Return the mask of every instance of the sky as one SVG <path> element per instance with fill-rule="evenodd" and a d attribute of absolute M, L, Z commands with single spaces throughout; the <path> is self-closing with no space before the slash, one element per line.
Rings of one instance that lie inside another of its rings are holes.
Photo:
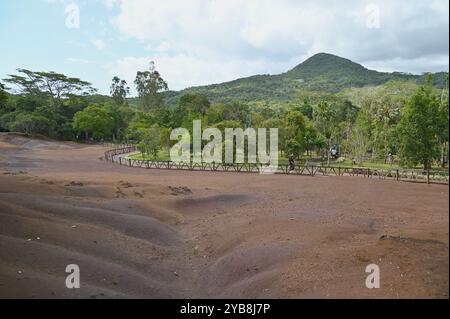
<path fill-rule="evenodd" d="M 279 74 L 287 71 L 316 53 L 325 52 L 348 58 L 371 69 L 415 73 L 449 71 L 449 0 L 318 0 L 314 1 L 294 0 L 65 0 L 0 0 L 0 38 L 1 42 L 0 80 L 22 68 L 38 71 L 53 71 L 87 80 L 102 94 L 108 94 L 112 77 L 116 75 L 127 81 L 131 88 L 137 71 L 147 70 L 152 60 L 171 90 L 179 90 L 187 87 L 217 83 L 257 74 Z"/>

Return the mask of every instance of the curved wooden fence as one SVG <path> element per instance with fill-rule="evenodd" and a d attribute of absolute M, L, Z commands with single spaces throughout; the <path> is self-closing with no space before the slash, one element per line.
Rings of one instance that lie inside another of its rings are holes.
<path fill-rule="evenodd" d="M 116 162 L 114 157 L 118 155 L 126 154 L 131 153 L 136 151 L 136 147 L 134 146 L 127 146 L 123 147 L 109 150 L 104 153 L 104 155 L 105 159 L 112 162 Z"/>
<path fill-rule="evenodd" d="M 443 171 L 412 169 L 386 169 L 355 167 L 323 166 L 296 165 L 295 170 L 289 170 L 289 165 L 278 165 L 275 174 L 284 174 L 310 176 L 322 175 L 323 176 L 356 176 L 370 178 L 388 179 L 400 181 L 449 184 L 449 175 L 448 171 Z M 133 159 L 123 155 L 136 152 L 136 146 L 127 146 L 125 147 L 108 150 L 104 155 L 105 159 L 114 163 L 130 167 L 150 169 L 166 169 L 183 170 L 200 171 L 233 172 L 260 173 L 266 165 L 257 163 L 237 163 L 233 164 L 219 163 L 201 163 L 183 162 L 161 161 Z"/>

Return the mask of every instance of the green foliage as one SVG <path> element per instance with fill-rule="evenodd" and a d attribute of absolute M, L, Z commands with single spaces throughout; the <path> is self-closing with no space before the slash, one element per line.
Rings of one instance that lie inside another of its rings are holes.
<path fill-rule="evenodd" d="M 110 92 L 111 96 L 114 101 L 114 103 L 118 106 L 124 105 L 126 102 L 126 98 L 129 93 L 129 86 L 128 88 L 127 83 L 125 80 L 121 80 L 119 77 L 115 76 L 112 80 L 112 83 L 110 87 Z"/>
<path fill-rule="evenodd" d="M 398 81 L 415 84 L 421 84 L 425 83 L 427 75 L 416 75 L 401 73 L 390 73 L 368 70 L 361 65 L 340 57 L 320 52 L 287 72 L 277 75 L 258 75 L 218 84 L 189 88 L 178 92 L 170 91 L 165 94 L 166 105 L 175 106 L 182 95 L 190 93 L 197 93 L 205 95 L 213 103 L 230 103 L 234 101 L 248 102 L 261 101 L 273 101 L 282 102 L 293 101 L 302 95 L 311 95 L 311 93 L 338 93 L 346 89 L 382 85 L 390 81 Z M 448 73 L 435 73 L 433 77 L 433 85 L 438 88 L 445 88 L 445 78 Z"/>
<path fill-rule="evenodd" d="M 166 91 L 168 88 L 167 84 L 162 78 L 159 73 L 154 66 L 154 61 L 150 62 L 150 67 L 148 71 L 138 71 L 134 82 L 138 93 L 141 105 L 142 110 L 146 111 L 150 111 L 151 109 L 160 108 L 163 104 L 163 97 L 161 94 L 162 91 Z"/>
<path fill-rule="evenodd" d="M 7 111 L 7 106 L 8 94 L 5 90 L 5 86 L 0 82 L 0 114 Z"/>
<path fill-rule="evenodd" d="M 155 124 L 149 128 L 144 131 L 137 146 L 138 150 L 144 155 L 150 155 L 153 159 L 157 160 L 158 153 L 161 148 L 161 140 L 162 136 L 161 131 L 159 126 Z"/>
<path fill-rule="evenodd" d="M 418 89 L 414 96 L 410 99 L 401 111 L 401 118 L 397 127 L 398 145 L 398 150 L 402 163 L 412 166 L 422 163 L 426 169 L 430 165 L 432 160 L 439 157 L 439 137 L 441 133 L 440 128 L 448 125 L 448 117 L 440 106 L 439 100 L 432 93 L 431 83 Z"/>
<path fill-rule="evenodd" d="M 448 155 L 448 122 L 449 114 L 448 91 L 448 73 L 439 73 L 423 87 L 418 87 L 425 82 L 426 75 L 418 76 L 396 73 L 383 73 L 369 70 L 351 61 L 327 54 L 318 54 L 286 73 L 279 75 L 260 75 L 220 84 L 186 89 L 179 92 L 167 91 L 167 84 L 151 63 L 150 70 L 137 73 L 135 83 L 139 98 L 127 98 L 129 91 L 126 81 L 113 77 L 111 87 L 111 97 L 93 94 L 89 82 L 52 72 L 37 72 L 19 69 L 19 75 L 12 75 L 4 81 L 13 85 L 14 89 L 6 89 L 0 82 L 0 130 L 15 130 L 32 134 L 39 133 L 61 139 L 73 139 L 82 132 L 80 138 L 123 140 L 137 143 L 140 150 L 147 156 L 155 158 L 158 152 L 166 152 L 175 141 L 169 140 L 172 128 L 183 127 L 192 132 L 192 120 L 202 120 L 202 127 L 217 127 L 224 133 L 225 128 L 278 128 L 279 138 L 279 148 L 283 156 L 294 154 L 297 158 L 313 157 L 317 160 L 331 160 L 329 151 L 332 145 L 339 144 L 341 155 L 351 162 L 355 160 L 361 164 L 368 160 L 384 160 L 389 152 L 393 152 L 403 165 L 413 166 L 419 163 L 431 162 Z"/>
<path fill-rule="evenodd" d="M 204 116 L 208 110 L 210 106 L 210 103 L 206 96 L 202 94 L 186 94 L 181 97 L 179 101 L 179 108 L 182 110 L 193 112 L 200 114 L 202 116 Z"/>
<path fill-rule="evenodd" d="M 153 119 L 151 115 L 151 114 L 145 112 L 139 111 L 137 112 L 136 112 L 131 120 L 128 124 L 128 126 L 126 130 L 126 134 L 127 140 L 134 141 L 139 141 L 145 129 L 146 129 L 150 128 L 153 123 Z"/>
<path fill-rule="evenodd" d="M 372 146 L 371 125 L 371 121 L 370 112 L 366 107 L 359 112 L 356 120 L 354 125 L 350 129 L 347 138 L 347 149 L 349 154 L 351 154 L 356 161 L 361 164 L 366 154 L 368 153 Z"/>
<path fill-rule="evenodd" d="M 304 116 L 298 111 L 293 111 L 287 114 L 286 121 L 286 133 L 284 147 L 282 147 L 285 152 L 293 155 L 297 158 L 306 151 L 305 134 L 306 130 L 306 126 Z"/>
<path fill-rule="evenodd" d="M 91 134 L 94 139 L 101 139 L 112 135 L 114 127 L 115 120 L 112 114 L 110 106 L 105 104 L 104 105 L 95 104 L 87 106 L 83 111 L 78 112 L 74 115 L 73 122 L 73 128 L 79 133 L 84 132 L 87 140 Z"/>
<path fill-rule="evenodd" d="M 24 75 L 9 75 L 9 78 L 5 79 L 5 82 L 15 85 L 19 94 L 26 95 L 37 95 L 43 97 L 50 97 L 53 107 L 57 108 L 61 106 L 64 99 L 68 98 L 73 95 L 82 95 L 91 94 L 95 92 L 90 83 L 74 77 L 68 77 L 63 74 L 52 72 L 37 72 L 24 69 L 18 69 L 17 71 Z"/>
<path fill-rule="evenodd" d="M 29 113 L 18 113 L 14 115 L 14 120 L 8 123 L 7 128 L 12 131 L 21 132 L 29 134 L 34 134 L 39 133 L 48 135 L 50 125 L 50 121 L 45 117 L 40 115 Z"/>

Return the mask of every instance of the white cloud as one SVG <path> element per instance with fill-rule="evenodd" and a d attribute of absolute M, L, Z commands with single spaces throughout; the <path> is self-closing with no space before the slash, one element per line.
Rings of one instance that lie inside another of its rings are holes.
<path fill-rule="evenodd" d="M 74 58 L 70 57 L 66 59 L 68 60 L 67 61 L 71 63 L 86 64 L 92 63 L 91 62 L 91 61 L 84 59 L 78 58 Z"/>
<path fill-rule="evenodd" d="M 431 55 L 410 59 L 395 58 L 387 60 L 379 61 L 368 61 L 363 65 L 368 68 L 380 71 L 387 72 L 392 72 L 400 70 L 408 70 L 408 72 L 415 74 L 420 74 L 426 72 L 435 72 L 440 70 L 445 71 L 440 68 L 448 62 L 448 56 L 444 55 Z"/>
<path fill-rule="evenodd" d="M 169 42 L 165 41 L 163 41 L 156 45 L 150 44 L 148 44 L 145 48 L 146 51 L 165 52 L 168 52 L 171 48 L 172 47 Z"/>
<path fill-rule="evenodd" d="M 102 0 L 104 5 L 109 9 L 111 9 L 117 2 L 117 0 Z"/>
<path fill-rule="evenodd" d="M 183 54 L 172 56 L 161 54 L 144 57 L 125 57 L 118 60 L 111 69 L 111 75 L 117 75 L 127 81 L 127 83 L 132 84 L 138 70 L 140 71 L 148 69 L 150 61 L 155 61 L 155 67 L 161 73 L 163 77 L 168 83 L 170 89 L 177 90 L 192 86 L 204 85 L 214 83 L 218 83 L 233 80 L 245 76 L 251 76 L 257 74 L 263 73 L 271 63 L 266 60 L 234 60 L 225 62 L 214 60 L 210 60 Z M 286 69 L 292 61 L 282 62 L 282 65 L 272 64 L 270 68 L 277 69 Z"/>
<path fill-rule="evenodd" d="M 220 82 L 258 73 L 277 73 L 285 71 L 317 52 L 327 52 L 339 55 L 367 65 L 390 70 L 417 72 L 422 67 L 433 71 L 448 69 L 448 61 L 441 57 L 448 57 L 448 0 L 434 0 L 427 2 L 416 0 L 357 0 L 335 1 L 319 0 L 314 2 L 301 0 L 215 0 L 211 1 L 193 0 L 116 0 L 120 13 L 112 19 L 112 23 L 121 36 L 143 42 L 145 50 L 152 53 L 145 56 L 126 57 L 117 60 L 114 69 L 133 77 L 137 68 L 146 67 L 149 59 L 155 60 L 157 67 L 169 82 L 170 87 L 178 89 L 187 86 Z M 380 28 L 367 28 L 368 13 L 366 9 L 370 3 L 379 7 Z"/>

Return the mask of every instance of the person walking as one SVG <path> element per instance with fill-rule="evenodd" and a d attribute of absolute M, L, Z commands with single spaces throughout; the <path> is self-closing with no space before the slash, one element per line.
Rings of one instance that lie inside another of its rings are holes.
<path fill-rule="evenodd" d="M 290 154 L 288 158 L 289 162 L 289 172 L 294 171 L 295 169 L 295 162 L 293 154 Z"/>

